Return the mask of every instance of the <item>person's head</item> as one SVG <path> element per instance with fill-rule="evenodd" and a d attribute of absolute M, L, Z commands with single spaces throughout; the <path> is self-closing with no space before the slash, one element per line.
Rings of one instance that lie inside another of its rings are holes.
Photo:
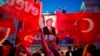
<path fill-rule="evenodd" d="M 71 51 L 71 46 L 68 46 L 68 51 Z"/>
<path fill-rule="evenodd" d="M 64 56 L 64 52 L 63 51 L 61 52 L 62 56 Z"/>
<path fill-rule="evenodd" d="M 51 27 L 52 25 L 53 20 L 50 18 L 51 19 L 47 19 L 46 22 L 46 26 Z"/>
<path fill-rule="evenodd" d="M 4 46 L 9 45 L 12 44 L 7 40 L 6 39 L 3 43 L 3 45 L 6 45 Z"/>
<path fill-rule="evenodd" d="M 68 8 L 64 7 L 64 11 L 65 10 Z"/>
<path fill-rule="evenodd" d="M 96 49 L 95 45 L 90 45 L 87 49 L 88 52 L 92 53 L 96 51 Z"/>
<path fill-rule="evenodd" d="M 35 52 L 40 52 L 40 50 L 41 49 L 37 48 L 36 47 Z"/>

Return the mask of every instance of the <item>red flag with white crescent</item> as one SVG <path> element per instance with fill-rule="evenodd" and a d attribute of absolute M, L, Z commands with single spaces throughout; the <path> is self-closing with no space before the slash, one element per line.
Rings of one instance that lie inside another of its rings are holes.
<path fill-rule="evenodd" d="M 56 27 L 58 31 L 60 38 L 61 39 L 67 36 L 68 33 L 69 36 L 72 35 L 76 38 L 74 39 L 77 43 L 78 42 L 81 44 L 89 44 L 94 42 L 98 34 L 100 23 L 99 25 L 100 19 L 99 15 L 100 17 L 100 13 L 90 12 L 86 12 L 72 13 L 68 13 L 64 14 L 66 13 L 57 12 L 57 16 Z"/>
<path fill-rule="evenodd" d="M 74 31 L 75 27 L 74 24 L 75 22 L 74 13 L 68 14 L 70 13 L 67 13 L 57 12 L 56 26 L 56 27 L 59 37 L 59 39 L 62 39 L 66 37 L 73 36 L 74 35 Z"/>
<path fill-rule="evenodd" d="M 77 23 L 76 28 L 79 30 L 75 31 L 77 35 L 76 34 L 76 38 L 78 34 L 78 36 L 81 35 L 79 38 L 81 38 L 81 40 L 82 40 L 84 44 L 89 44 L 94 42 L 98 33 L 99 27 L 100 23 L 99 25 L 100 19 L 99 20 L 100 16 L 99 18 L 100 14 L 100 13 L 88 12 L 85 12 L 81 13 L 77 13 L 76 17 Z"/>

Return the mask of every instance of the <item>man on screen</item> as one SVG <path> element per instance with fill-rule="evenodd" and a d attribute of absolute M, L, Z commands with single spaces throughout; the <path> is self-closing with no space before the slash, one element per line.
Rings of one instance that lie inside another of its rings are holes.
<path fill-rule="evenodd" d="M 56 35 L 55 30 L 54 26 L 53 28 L 52 26 L 53 20 L 51 18 L 46 20 L 46 25 L 43 29 L 44 35 Z"/>
<path fill-rule="evenodd" d="M 53 21 L 52 18 L 50 18 L 46 20 L 46 24 L 45 25 L 47 26 L 43 27 L 43 30 L 46 40 L 48 40 L 48 42 L 56 42 L 58 43 L 58 39 L 56 35 L 55 29 L 52 25 Z M 49 41 L 49 40 L 50 40 L 51 41 Z"/>
<path fill-rule="evenodd" d="M 50 19 L 46 20 L 46 26 L 43 28 L 43 35 L 42 32 L 40 30 L 41 40 L 42 40 L 43 47 L 45 48 L 45 51 L 47 56 L 61 56 L 61 53 L 59 52 L 59 48 L 57 44 L 57 37 L 56 36 L 55 28 L 54 27 L 52 27 L 53 20 L 50 18 Z M 50 39 L 48 40 L 48 38 Z M 51 38 L 52 38 L 52 41 Z M 47 41 L 46 41 L 47 40 Z M 49 41 L 50 40 L 50 41 Z"/>

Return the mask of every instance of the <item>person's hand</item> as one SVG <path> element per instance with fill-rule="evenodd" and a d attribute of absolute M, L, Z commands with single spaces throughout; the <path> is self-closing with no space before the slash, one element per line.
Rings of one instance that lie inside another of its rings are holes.
<path fill-rule="evenodd" d="M 10 33 L 10 28 L 0 27 L 0 30 L 2 32 L 2 31 L 5 31 L 5 32 L 3 33 L 4 35 L 3 38 L 0 40 L 0 45 L 2 45 L 2 43 L 7 39 L 8 36 L 9 36 L 9 33 Z M 6 31 L 5 30 L 6 30 Z"/>

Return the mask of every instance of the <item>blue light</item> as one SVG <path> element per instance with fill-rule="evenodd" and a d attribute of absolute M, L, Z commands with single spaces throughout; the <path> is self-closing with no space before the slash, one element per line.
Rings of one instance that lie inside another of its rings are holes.
<path fill-rule="evenodd" d="M 0 0 L 0 6 L 4 5 L 7 1 L 8 0 Z"/>

